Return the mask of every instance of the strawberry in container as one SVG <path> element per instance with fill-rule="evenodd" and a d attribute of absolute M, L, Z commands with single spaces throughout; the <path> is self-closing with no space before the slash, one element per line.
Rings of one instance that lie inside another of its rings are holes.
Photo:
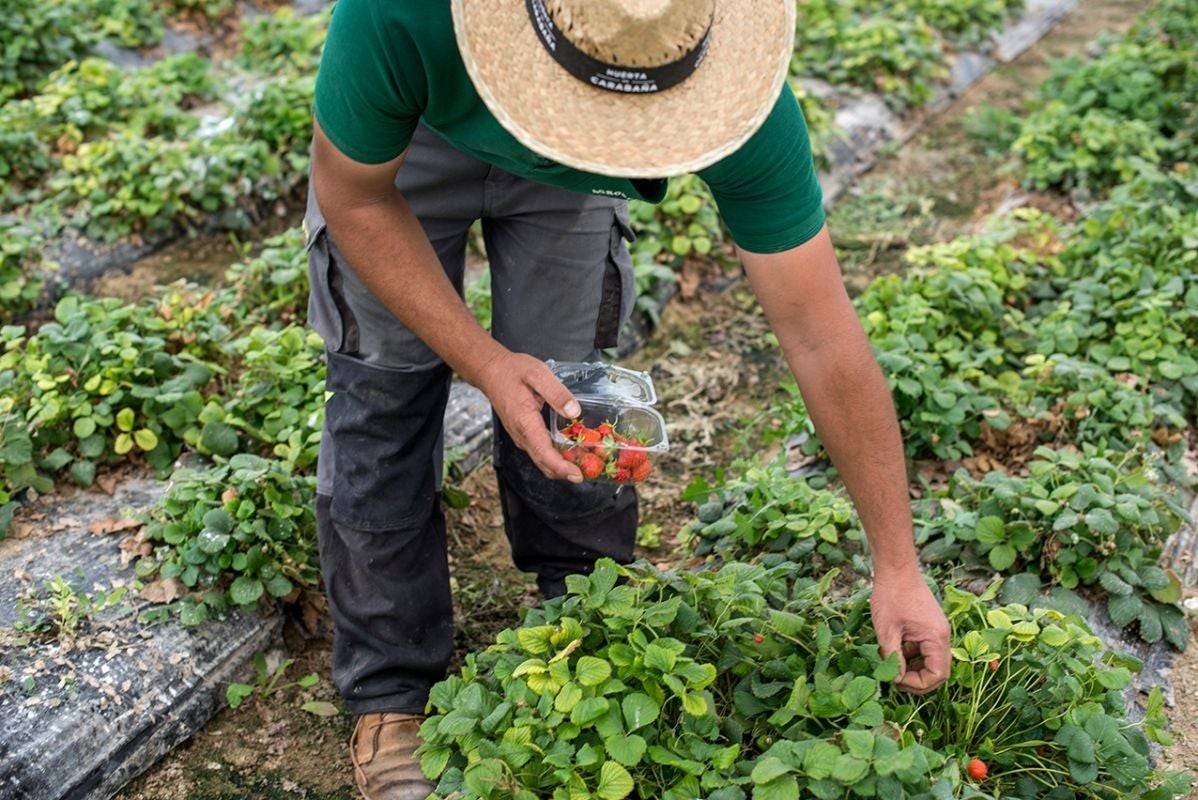
<path fill-rule="evenodd" d="M 656 457 L 669 450 L 664 420 L 651 405 L 656 402 L 656 395 L 648 375 L 617 367 L 594 363 L 548 363 L 579 403 L 582 413 L 575 419 L 565 419 L 551 411 L 550 426 L 552 441 L 568 460 L 577 465 L 586 481 L 611 483 L 619 485 L 640 483 L 651 475 Z"/>

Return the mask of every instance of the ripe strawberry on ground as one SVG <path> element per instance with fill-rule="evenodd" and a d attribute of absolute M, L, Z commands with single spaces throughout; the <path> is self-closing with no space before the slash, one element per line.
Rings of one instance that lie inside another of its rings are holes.
<path fill-rule="evenodd" d="M 984 761 L 974 758 L 968 762 L 966 771 L 970 778 L 976 781 L 984 780 L 988 773 L 988 768 Z"/>
<path fill-rule="evenodd" d="M 635 482 L 642 482 L 649 476 L 652 470 L 652 463 L 646 459 L 636 465 L 632 470 L 632 477 Z"/>

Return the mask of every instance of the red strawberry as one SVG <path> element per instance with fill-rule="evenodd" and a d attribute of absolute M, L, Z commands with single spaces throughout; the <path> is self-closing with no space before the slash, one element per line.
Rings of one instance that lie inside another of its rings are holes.
<path fill-rule="evenodd" d="M 589 480 L 597 477 L 603 472 L 604 468 L 603 460 L 593 453 L 584 453 L 577 463 L 581 471 L 584 478 Z"/>
<path fill-rule="evenodd" d="M 632 470 L 632 477 L 635 482 L 640 482 L 645 480 L 650 474 L 652 470 L 652 463 L 646 459 L 637 464 Z"/>
<path fill-rule="evenodd" d="M 578 435 L 582 444 L 597 444 L 603 439 L 602 435 L 597 431 L 583 426 Z"/>
<path fill-rule="evenodd" d="M 597 426 L 595 430 L 602 436 L 615 436 L 619 438 L 611 424 L 607 422 L 604 422 Z"/>
<path fill-rule="evenodd" d="M 635 470 L 638 466 L 647 460 L 647 456 L 646 451 L 626 448 L 619 450 L 617 462 L 619 466 L 626 467 L 631 470 Z"/>
<path fill-rule="evenodd" d="M 764 636 L 760 634 L 756 634 L 753 638 L 755 644 L 761 644 L 764 640 Z"/>
<path fill-rule="evenodd" d="M 568 438 L 574 438 L 581 434 L 585 427 L 580 420 L 573 420 L 568 426 L 562 429 L 561 433 Z"/>
<path fill-rule="evenodd" d="M 585 454 L 585 450 L 576 446 L 566 447 L 562 452 L 563 457 L 572 464 L 578 464 L 581 457 Z"/>
<path fill-rule="evenodd" d="M 632 478 L 632 472 L 628 468 L 620 467 L 616 467 L 612 476 L 614 481 L 621 483 L 628 483 Z"/>

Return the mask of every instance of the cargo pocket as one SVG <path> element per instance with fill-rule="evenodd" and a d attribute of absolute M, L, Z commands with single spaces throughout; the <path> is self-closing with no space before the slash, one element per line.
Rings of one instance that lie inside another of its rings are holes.
<path fill-rule="evenodd" d="M 308 308 L 308 322 L 322 338 L 328 351 L 340 353 L 353 353 L 359 350 L 359 331 L 356 318 L 346 302 L 342 286 L 342 273 L 338 265 L 338 254 L 322 221 L 309 228 L 305 219 L 306 243 L 310 286 Z"/>
<path fill-rule="evenodd" d="M 333 476 L 331 516 L 336 523 L 364 532 L 414 528 L 424 525 L 435 507 L 436 487 L 435 453 L 439 440 L 449 387 L 448 367 L 408 372 L 373 365 L 343 353 L 328 352 L 327 388 L 333 393 L 326 405 L 326 431 L 333 441 Z"/>
<path fill-rule="evenodd" d="M 617 348 L 620 330 L 631 315 L 635 298 L 635 277 L 629 252 L 625 243 L 634 241 L 635 236 L 628 221 L 626 204 L 621 204 L 615 211 L 602 284 L 600 304 L 597 317 L 594 344 L 595 349 Z"/>

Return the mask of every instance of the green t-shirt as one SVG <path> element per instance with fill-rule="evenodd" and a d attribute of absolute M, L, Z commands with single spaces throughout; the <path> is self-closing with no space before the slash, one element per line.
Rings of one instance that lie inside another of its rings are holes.
<path fill-rule="evenodd" d="M 399 155 L 407 146 L 419 119 L 461 151 L 521 177 L 572 190 L 659 202 L 665 193 L 665 181 L 640 181 L 591 174 L 558 164 L 529 150 L 502 127 L 476 92 L 457 50 L 448 0 L 338 0 L 333 14 L 316 82 L 315 113 L 323 132 L 343 154 L 360 163 L 382 163 Z M 711 188 L 722 217 L 739 246 L 753 253 L 779 252 L 802 244 L 819 232 L 824 222 L 821 191 L 814 168 L 806 122 L 790 88 L 784 85 L 780 97 L 760 129 L 736 152 L 697 173 Z M 709 109 L 695 108 L 695 114 L 711 113 Z"/>

